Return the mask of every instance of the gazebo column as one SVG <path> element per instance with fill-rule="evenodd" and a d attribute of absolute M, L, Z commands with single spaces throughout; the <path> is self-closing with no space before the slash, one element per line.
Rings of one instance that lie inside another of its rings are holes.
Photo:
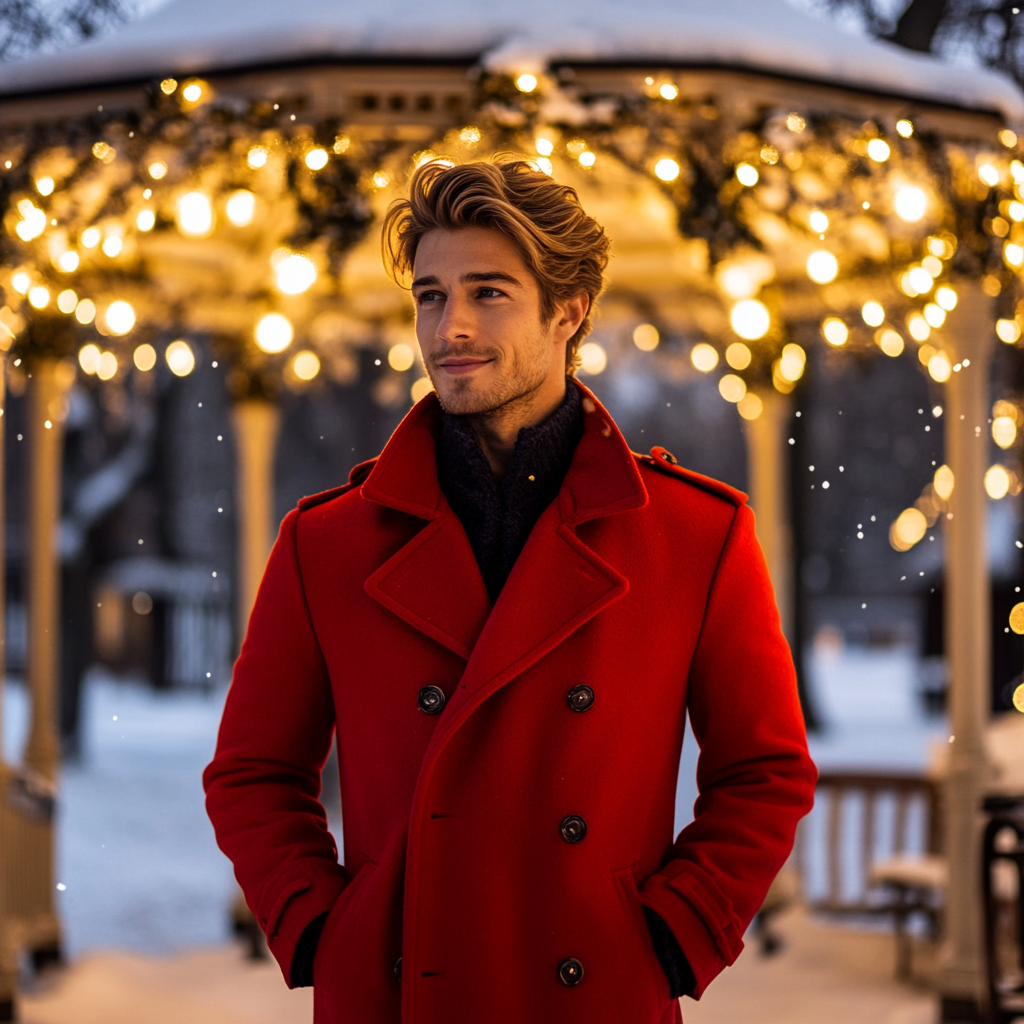
<path fill-rule="evenodd" d="M 981 802 L 989 777 L 984 738 L 990 703 L 990 590 L 986 536 L 987 501 L 983 480 L 988 461 L 989 435 L 989 377 L 994 331 L 993 303 L 974 282 L 959 287 L 960 301 L 948 321 L 948 333 L 957 363 L 969 360 L 969 365 L 952 374 L 946 386 L 945 436 L 946 462 L 953 471 L 955 484 L 945 525 L 945 646 L 949 670 L 950 762 L 945 787 L 945 836 L 950 882 L 945 915 L 945 945 L 939 974 L 943 1021 L 977 1020 L 985 989 L 981 894 Z"/>
<path fill-rule="evenodd" d="M 785 635 L 792 641 L 793 633 L 792 566 L 792 539 L 789 511 L 788 488 L 787 429 L 791 414 L 791 398 L 773 390 L 758 394 L 763 403 L 763 411 L 756 419 L 743 421 L 747 449 L 750 502 L 756 518 L 756 533 L 765 555 Z"/>
<path fill-rule="evenodd" d="M 247 400 L 235 404 L 232 413 L 237 449 L 237 479 L 236 512 L 238 528 L 238 552 L 237 621 L 239 644 L 244 637 L 250 615 L 274 537 L 273 506 L 274 498 L 273 475 L 275 447 L 280 421 L 280 412 L 276 404 L 263 400 Z"/>

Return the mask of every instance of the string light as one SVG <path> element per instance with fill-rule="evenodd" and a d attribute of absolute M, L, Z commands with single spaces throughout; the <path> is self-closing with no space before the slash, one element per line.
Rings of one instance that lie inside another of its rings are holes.
<path fill-rule="evenodd" d="M 150 163 L 147 169 L 149 176 L 155 180 L 161 180 L 168 174 L 168 165 L 162 161 L 155 161 Z"/>
<path fill-rule="evenodd" d="M 691 352 L 691 361 L 693 366 L 699 371 L 703 373 L 710 372 L 718 365 L 719 357 L 717 350 L 708 343 L 702 342 L 694 346 Z"/>
<path fill-rule="evenodd" d="M 308 290 L 315 282 L 318 276 L 316 267 L 308 257 L 300 253 L 289 253 L 285 252 L 271 257 L 275 277 L 275 283 L 278 290 L 285 294 L 292 295 L 300 294 Z"/>
<path fill-rule="evenodd" d="M 581 346 L 579 350 L 580 366 L 581 370 L 590 375 L 598 375 L 606 369 L 608 361 L 606 350 L 597 342 L 587 342 Z"/>
<path fill-rule="evenodd" d="M 136 315 L 133 307 L 127 301 L 119 300 L 111 303 L 103 316 L 107 327 L 112 334 L 122 336 L 130 332 L 136 323 Z"/>
<path fill-rule="evenodd" d="M 928 372 L 932 379 L 939 383 L 943 383 L 947 381 L 952 373 L 952 366 L 948 356 L 944 352 L 939 352 L 929 358 L 927 366 Z"/>
<path fill-rule="evenodd" d="M 903 138 L 909 138 L 913 136 L 914 132 L 914 124 L 908 119 L 901 119 L 896 122 L 896 132 Z"/>
<path fill-rule="evenodd" d="M 676 99 L 679 93 L 678 89 L 674 84 L 666 83 L 661 86 L 659 90 L 660 98 L 671 101 Z"/>
<path fill-rule="evenodd" d="M 156 217 L 154 211 L 150 209 L 144 209 L 139 211 L 136 218 L 136 226 L 140 231 L 145 232 L 152 230 L 156 222 Z"/>
<path fill-rule="evenodd" d="M 955 479 L 953 471 L 946 465 L 944 464 L 937 468 L 933 477 L 933 488 L 938 497 L 944 501 L 949 501 L 953 493 L 955 486 Z"/>
<path fill-rule="evenodd" d="M 741 342 L 734 342 L 727 347 L 725 354 L 725 358 L 728 365 L 734 369 L 739 370 L 743 370 L 750 366 L 752 359 L 752 355 L 751 351 L 747 345 Z"/>
<path fill-rule="evenodd" d="M 101 248 L 104 254 L 111 258 L 116 258 L 122 252 L 123 246 L 123 241 L 118 235 L 108 235 L 104 240 Z"/>
<path fill-rule="evenodd" d="M 777 364 L 777 373 L 785 382 L 794 383 L 800 380 L 805 370 L 806 364 L 806 352 L 799 344 L 789 343 L 784 346 Z"/>
<path fill-rule="evenodd" d="M 937 329 L 942 327 L 946 318 L 946 311 L 936 303 L 929 303 L 924 307 L 923 314 L 930 327 Z"/>
<path fill-rule="evenodd" d="M 27 294 L 28 301 L 35 309 L 43 309 L 49 304 L 50 298 L 50 292 L 45 286 L 37 285 L 30 288 Z"/>
<path fill-rule="evenodd" d="M 214 221 L 212 205 L 209 198 L 205 193 L 198 191 L 190 191 L 179 197 L 176 206 L 177 221 L 179 229 L 186 235 L 197 236 L 203 236 L 209 234 L 212 230 Z"/>
<path fill-rule="evenodd" d="M 898 217 L 908 223 L 915 223 L 921 220 L 926 213 L 928 202 L 926 194 L 921 188 L 911 185 L 904 185 L 897 189 L 894 198 L 894 208 Z"/>
<path fill-rule="evenodd" d="M 1003 415 L 995 417 L 992 422 L 991 432 L 994 441 L 1001 449 L 1009 449 L 1014 444 L 1017 434 L 1017 426 L 1013 417 Z"/>
<path fill-rule="evenodd" d="M 736 166 L 735 173 L 736 177 L 739 182 L 746 187 L 750 187 L 758 183 L 759 177 L 759 173 L 755 167 L 748 163 L 741 163 Z"/>
<path fill-rule="evenodd" d="M 637 326 L 632 333 L 632 339 L 635 346 L 640 350 L 646 352 L 654 351 L 658 346 L 660 342 L 660 334 L 658 330 L 654 325 L 648 323 L 644 323 Z"/>
<path fill-rule="evenodd" d="M 270 313 L 261 318 L 256 327 L 255 337 L 258 347 L 269 354 L 274 354 L 284 351 L 292 342 L 294 335 L 293 328 L 289 320 L 280 314 Z"/>
<path fill-rule="evenodd" d="M 518 76 L 515 83 L 518 90 L 524 93 L 532 93 L 538 86 L 538 79 L 534 74 L 524 73 Z"/>
<path fill-rule="evenodd" d="M 67 250 L 61 253 L 57 260 L 57 266 L 62 272 L 71 273 L 78 269 L 80 262 L 79 254 L 73 250 Z"/>
<path fill-rule="evenodd" d="M 767 307 L 757 299 L 747 299 L 736 303 L 732 308 L 730 315 L 730 323 L 735 333 L 740 337 L 746 340 L 757 340 L 765 336 L 770 328 L 771 320 Z"/>
<path fill-rule="evenodd" d="M 415 353 L 413 349 L 410 345 L 403 343 L 398 343 L 390 347 L 388 354 L 388 362 L 392 369 L 399 372 L 404 372 L 410 369 L 414 365 L 415 359 Z"/>
<path fill-rule="evenodd" d="M 931 331 L 931 327 L 921 313 L 915 312 L 909 315 L 907 321 L 907 328 L 912 338 L 919 343 L 925 341 L 930 337 Z"/>
<path fill-rule="evenodd" d="M 877 138 L 872 138 L 867 145 L 867 152 L 870 159 L 881 164 L 889 159 L 891 151 L 889 145 L 884 140 Z"/>
<path fill-rule="evenodd" d="M 168 367 L 175 376 L 182 377 L 188 376 L 193 370 L 195 366 L 195 355 L 186 340 L 179 339 L 170 343 L 165 352 L 165 360 Z"/>
<path fill-rule="evenodd" d="M 18 293 L 24 295 L 28 292 L 31 282 L 29 274 L 23 271 L 19 271 L 12 275 L 11 280 L 11 287 Z"/>
<path fill-rule="evenodd" d="M 845 345 L 849 337 L 849 330 L 844 321 L 839 318 L 833 317 L 829 317 L 822 322 L 821 329 L 822 336 L 831 346 L 840 347 Z"/>
<path fill-rule="evenodd" d="M 202 97 L 204 92 L 203 84 L 199 82 L 191 82 L 184 87 L 182 91 L 182 97 L 188 102 L 194 104 L 198 102 Z"/>
<path fill-rule="evenodd" d="M 592 168 L 596 163 L 597 158 L 595 153 L 588 150 L 579 154 L 578 161 L 584 168 Z"/>
<path fill-rule="evenodd" d="M 296 354 L 292 362 L 292 371 L 298 379 L 308 382 L 314 379 L 319 373 L 321 366 L 318 356 L 312 350 L 302 350 Z"/>
<path fill-rule="evenodd" d="M 739 403 L 747 392 L 746 382 L 739 376 L 735 374 L 726 374 L 719 381 L 718 387 L 720 395 L 727 401 L 731 403 Z"/>
<path fill-rule="evenodd" d="M 862 319 L 868 326 L 877 327 L 881 325 L 885 319 L 885 313 L 884 309 L 878 302 L 872 301 L 868 301 L 863 306 L 861 311 Z"/>
<path fill-rule="evenodd" d="M 815 283 L 822 284 L 828 283 L 835 279 L 838 273 L 838 261 L 834 254 L 827 250 L 818 250 L 811 253 L 806 262 L 806 270 L 808 275 Z"/>
<path fill-rule="evenodd" d="M 166 78 L 160 82 L 160 88 L 164 95 L 171 95 L 176 91 L 178 84 L 174 78 Z"/>
<path fill-rule="evenodd" d="M 133 355 L 133 361 L 136 368 L 142 372 L 149 372 L 155 367 L 157 360 L 157 355 L 155 347 L 148 343 L 143 343 L 135 348 Z"/>
<path fill-rule="evenodd" d="M 321 148 L 313 148 L 305 155 L 305 164 L 311 170 L 318 171 L 324 168 L 328 162 L 328 154 L 326 150 Z"/>
<path fill-rule="evenodd" d="M 69 314 L 73 313 L 78 303 L 78 297 L 74 290 L 66 289 L 59 293 L 57 299 L 57 306 L 60 311 L 65 314 Z"/>
<path fill-rule="evenodd" d="M 107 381 L 112 379 L 116 376 L 118 369 L 118 361 L 116 356 L 113 352 L 107 351 L 102 351 L 97 364 L 96 373 L 100 380 Z"/>
<path fill-rule="evenodd" d="M 78 360 L 83 372 L 89 375 L 95 375 L 98 369 L 101 354 L 99 348 L 94 344 L 90 343 L 83 346 L 79 351 L 78 356 Z"/>
<path fill-rule="evenodd" d="M 998 319 L 996 323 L 996 334 L 999 339 L 1007 344 L 1014 344 L 1020 339 L 1022 331 L 1019 323 L 1014 319 Z"/>
<path fill-rule="evenodd" d="M 265 146 L 254 146 L 249 149 L 247 155 L 247 163 L 250 168 L 257 169 L 264 167 L 268 163 L 269 151 Z"/>
<path fill-rule="evenodd" d="M 977 170 L 978 175 L 981 181 L 990 187 L 995 187 L 998 185 L 1000 176 L 996 167 L 989 163 L 982 163 Z"/>
<path fill-rule="evenodd" d="M 75 311 L 75 317 L 78 322 L 83 325 L 87 325 L 94 322 L 97 311 L 95 303 L 91 299 L 83 298 L 77 305 Z"/>
<path fill-rule="evenodd" d="M 993 464 L 986 472 L 984 478 L 984 487 L 989 497 L 994 500 L 1000 500 L 1007 495 L 1012 485 L 1012 481 L 1009 473 L 1005 467 L 999 464 Z"/>
<path fill-rule="evenodd" d="M 44 176 L 36 180 L 35 185 L 39 194 L 45 197 L 52 194 L 55 186 L 54 179 L 48 176 Z"/>
<path fill-rule="evenodd" d="M 823 211 L 816 210 L 811 212 L 808 218 L 809 225 L 815 233 L 822 234 L 826 232 L 829 226 L 829 218 Z"/>
<path fill-rule="evenodd" d="M 85 229 L 81 232 L 80 239 L 81 246 L 86 249 L 91 249 L 96 247 L 102 238 L 102 234 L 99 228 L 93 226 Z"/>
<path fill-rule="evenodd" d="M 660 181 L 669 183 L 674 181 L 679 177 L 680 171 L 680 166 L 676 161 L 671 158 L 666 157 L 658 160 L 654 167 L 654 172 Z"/>
<path fill-rule="evenodd" d="M 895 358 L 901 355 L 905 348 L 903 337 L 895 330 L 888 328 L 876 332 L 875 340 L 882 352 L 887 356 Z"/>

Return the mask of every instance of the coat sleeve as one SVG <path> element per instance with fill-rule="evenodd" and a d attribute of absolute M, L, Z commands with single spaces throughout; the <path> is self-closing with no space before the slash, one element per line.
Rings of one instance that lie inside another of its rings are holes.
<path fill-rule="evenodd" d="M 709 592 L 704 621 L 691 668 L 687 701 L 693 731 L 700 748 L 697 772 L 698 792 L 694 821 L 684 829 L 667 853 L 664 867 L 645 881 L 640 898 L 670 926 L 692 968 L 697 983 L 693 995 L 697 998 L 720 971 L 734 962 L 743 946 L 742 936 L 763 901 L 770 884 L 792 850 L 797 822 L 812 806 L 816 771 L 809 756 L 790 649 L 783 635 L 763 554 L 755 537 L 753 513 L 745 505 L 738 507 Z"/>
<path fill-rule="evenodd" d="M 215 756 L 204 774 L 207 808 L 220 848 L 232 861 L 238 881 L 289 984 L 291 964 L 297 942 L 307 924 L 330 908 L 347 883 L 348 875 L 338 863 L 336 845 L 327 828 L 326 813 L 319 800 L 320 774 L 330 749 L 334 719 L 332 698 L 326 667 L 311 622 L 302 583 L 296 540 L 299 517 L 297 509 L 286 516 L 267 565 L 234 672 L 220 727 Z"/>

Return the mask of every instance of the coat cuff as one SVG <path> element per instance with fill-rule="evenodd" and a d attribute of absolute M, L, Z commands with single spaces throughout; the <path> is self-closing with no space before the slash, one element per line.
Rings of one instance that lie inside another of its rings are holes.
<path fill-rule="evenodd" d="M 328 912 L 348 883 L 348 874 L 341 865 L 311 860 L 292 865 L 286 878 L 274 886 L 274 894 L 265 908 L 263 899 L 257 911 L 257 919 L 267 938 L 268 947 L 277 962 L 288 985 L 292 988 L 292 964 L 300 938 L 307 927 L 314 919 Z"/>
<path fill-rule="evenodd" d="M 701 917 L 689 902 L 669 885 L 663 877 L 656 875 L 649 879 L 640 892 L 641 903 L 659 916 L 668 926 L 685 955 L 696 982 L 694 989 L 686 994 L 698 1000 L 710 982 L 727 966 L 735 960 L 735 954 L 728 959 L 719 949 L 711 932 Z"/>

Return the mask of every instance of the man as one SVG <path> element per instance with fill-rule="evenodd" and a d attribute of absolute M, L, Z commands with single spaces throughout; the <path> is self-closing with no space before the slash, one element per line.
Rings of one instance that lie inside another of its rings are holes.
<path fill-rule="evenodd" d="M 385 222 L 385 260 L 398 277 L 411 273 L 418 341 L 435 391 L 407 414 L 379 458 L 355 468 L 347 485 L 304 501 L 282 523 L 235 670 L 214 759 L 205 776 L 209 814 L 246 896 L 290 985 L 314 984 L 315 1021 L 401 1024 L 669 1024 L 680 1021 L 678 996 L 697 996 L 742 949 L 741 937 L 791 848 L 797 821 L 811 807 L 813 782 L 792 665 L 744 495 L 677 466 L 668 451 L 635 456 L 594 396 L 568 376 L 601 288 L 609 241 L 572 192 L 522 161 L 422 166 Z M 701 748 L 695 821 L 673 842 L 674 794 L 686 714 Z M 336 732 L 346 854 L 341 866 L 318 799 L 321 771 Z"/>

